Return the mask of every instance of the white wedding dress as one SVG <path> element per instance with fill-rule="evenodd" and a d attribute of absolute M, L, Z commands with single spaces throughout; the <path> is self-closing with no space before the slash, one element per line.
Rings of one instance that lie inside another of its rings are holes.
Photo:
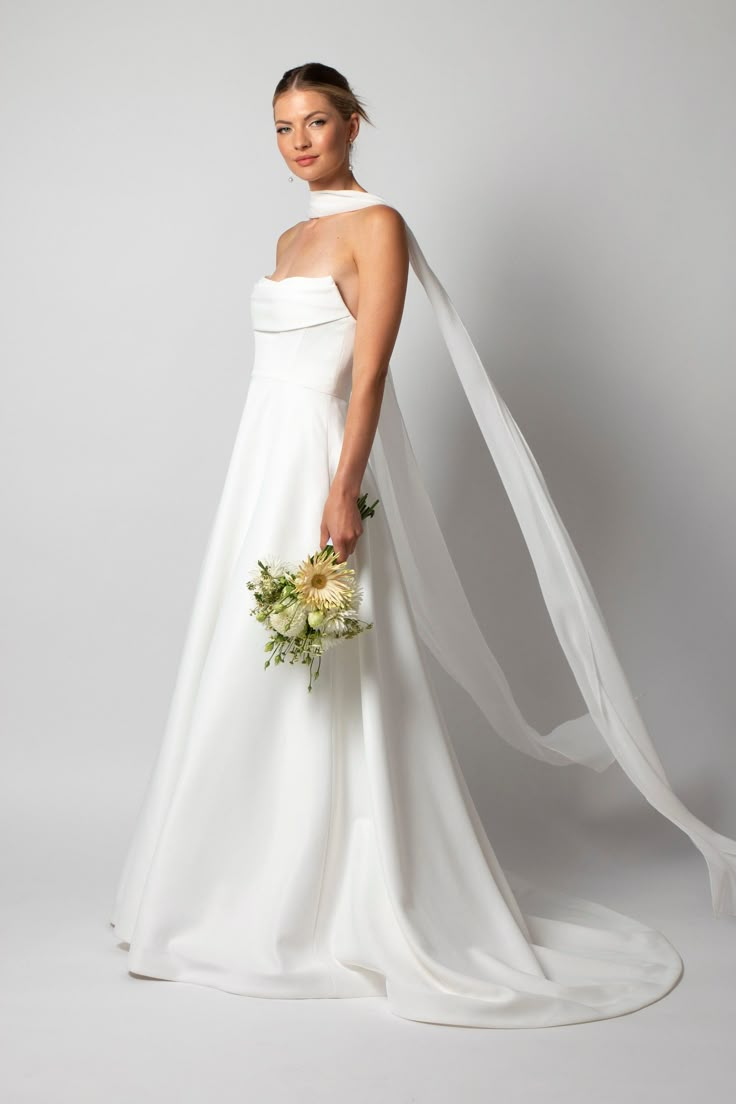
<path fill-rule="evenodd" d="M 479 704 L 495 733 L 525 753 L 555 764 L 578 762 L 600 771 L 616 760 L 649 801 L 685 831 L 706 857 L 715 912 L 736 911 L 736 843 L 696 819 L 672 792 L 619 665 L 589 583 L 519 428 L 486 374 L 455 311 L 408 228 L 412 267 L 428 293 L 447 346 L 521 525 L 556 632 L 590 710 L 542 736 L 526 722 L 473 616 L 420 477 L 389 370 L 378 428 L 361 489 L 376 506 L 350 559 L 365 595 L 358 614 L 374 627 L 326 652 L 311 694 L 303 664 L 264 667 L 266 631 L 249 613 L 253 594 L 245 587 L 258 559 L 270 556 L 297 562 L 319 546 L 319 524 L 340 453 L 349 395 L 356 324 L 331 275 L 258 279 L 250 298 L 256 356 L 246 401 L 200 575 L 167 724 L 122 871 L 111 921 L 133 974 L 211 986 L 234 994 L 286 998 L 385 996 L 393 1013 L 413 1020 L 494 1028 L 535 1028 L 610 1018 L 641 1008 L 668 994 L 682 974 L 682 960 L 663 934 L 632 918 L 582 898 L 540 889 L 499 865 L 463 778 L 423 654 L 426 647 Z M 387 202 L 373 193 L 330 189 L 309 193 L 309 217 L 337 214 Z"/>

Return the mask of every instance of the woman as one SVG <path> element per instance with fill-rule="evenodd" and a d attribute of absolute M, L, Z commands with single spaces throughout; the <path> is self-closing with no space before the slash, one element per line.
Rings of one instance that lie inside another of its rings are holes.
<path fill-rule="evenodd" d="M 399 212 L 354 181 L 349 153 L 366 112 L 341 73 L 313 62 L 284 73 L 272 100 L 278 147 L 291 172 L 309 184 L 309 217 L 280 235 L 274 272 L 257 280 L 251 296 L 256 354 L 248 394 L 200 577 L 166 730 L 122 874 L 112 922 L 129 955 L 129 972 L 264 997 L 385 996 L 396 1015 L 429 1022 L 504 1028 L 552 1026 L 614 1017 L 648 1005 L 670 991 L 682 974 L 682 960 L 664 935 L 627 916 L 584 899 L 537 888 L 499 865 L 462 775 L 421 651 L 425 644 L 481 707 L 496 732 L 521 751 L 555 765 L 577 761 L 600 771 L 616 759 L 652 804 L 686 831 L 707 858 L 715 911 L 734 912 L 736 844 L 693 817 L 672 792 L 618 663 L 589 583 L 517 424 L 488 379 L 460 320 Z M 469 607 L 419 475 L 393 388 L 389 362 L 402 315 L 409 262 L 428 293 L 448 348 L 521 525 L 556 632 L 591 711 L 542 736 L 525 721 Z M 263 669 L 264 628 L 248 615 L 245 583 L 259 557 L 301 561 L 316 543 L 332 542 L 341 562 L 352 556 L 371 629 L 329 651 L 313 694 L 307 695 L 300 665 Z M 364 526 L 357 500 L 361 491 L 379 508 Z"/>

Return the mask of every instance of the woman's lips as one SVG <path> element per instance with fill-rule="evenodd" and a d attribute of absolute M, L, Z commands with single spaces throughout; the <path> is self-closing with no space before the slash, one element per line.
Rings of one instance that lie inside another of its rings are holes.
<path fill-rule="evenodd" d="M 301 158 L 297 158 L 297 163 L 302 164 L 307 164 L 311 162 L 316 159 L 316 155 L 312 155 L 314 156 L 309 156 Z"/>

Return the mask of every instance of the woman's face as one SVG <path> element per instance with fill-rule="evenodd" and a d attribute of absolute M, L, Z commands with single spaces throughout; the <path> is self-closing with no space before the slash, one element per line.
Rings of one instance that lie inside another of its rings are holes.
<path fill-rule="evenodd" d="M 327 179 L 336 174 L 341 175 L 347 171 L 349 140 L 357 134 L 358 125 L 356 112 L 347 121 L 342 118 L 324 94 L 311 90 L 291 90 L 280 95 L 274 104 L 274 121 L 279 149 L 290 170 L 303 179 L 310 181 Z"/>

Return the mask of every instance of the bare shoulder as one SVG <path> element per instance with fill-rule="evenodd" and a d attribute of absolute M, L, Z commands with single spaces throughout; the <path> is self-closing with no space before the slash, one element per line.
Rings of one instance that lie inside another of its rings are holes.
<path fill-rule="evenodd" d="M 304 222 L 298 222 L 281 233 L 277 241 L 277 253 L 284 247 L 286 247 L 295 236 L 298 231 L 304 224 Z"/>
<path fill-rule="evenodd" d="M 388 240 L 393 240 L 399 243 L 406 240 L 406 226 L 403 218 L 398 210 L 387 205 L 381 205 L 375 204 L 363 209 L 359 223 L 360 231 L 365 234 L 380 236 Z"/>
<path fill-rule="evenodd" d="M 406 225 L 400 212 L 391 206 L 375 204 L 363 210 L 355 228 L 354 253 L 359 268 L 363 265 L 372 265 L 386 266 L 406 272 L 408 268 L 408 242 Z"/>

